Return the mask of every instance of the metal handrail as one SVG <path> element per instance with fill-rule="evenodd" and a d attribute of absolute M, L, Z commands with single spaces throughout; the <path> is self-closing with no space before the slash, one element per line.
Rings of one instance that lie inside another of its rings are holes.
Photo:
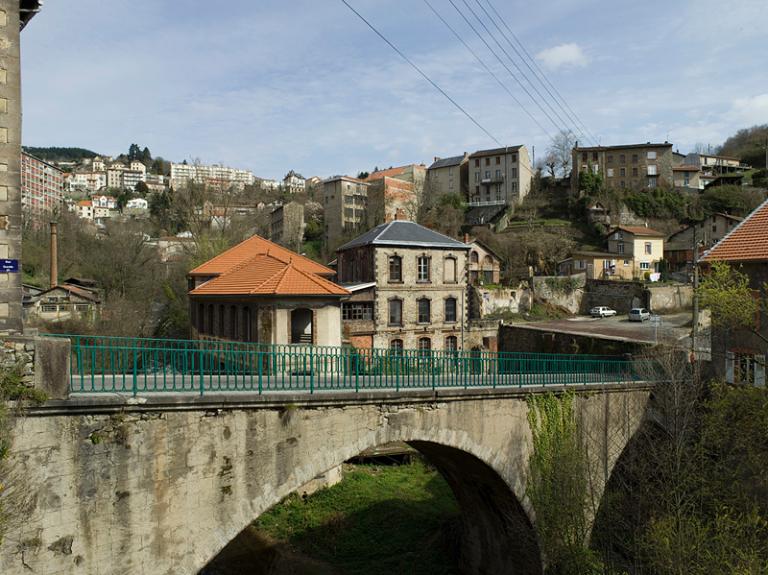
<path fill-rule="evenodd" d="M 539 353 L 403 349 L 402 350 L 304 345 L 277 345 L 219 340 L 191 340 L 50 334 L 71 340 L 70 372 L 71 376 L 70 389 L 72 393 L 198 393 L 250 391 L 259 393 L 289 391 L 300 392 L 423 389 L 466 387 L 520 387 L 534 385 L 573 385 L 626 383 L 635 380 L 631 360 L 613 356 Z"/>

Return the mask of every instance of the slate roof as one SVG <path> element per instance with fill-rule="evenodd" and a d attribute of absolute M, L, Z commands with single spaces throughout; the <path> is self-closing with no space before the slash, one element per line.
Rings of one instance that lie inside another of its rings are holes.
<path fill-rule="evenodd" d="M 431 164 L 428 169 L 432 170 L 433 169 L 449 167 L 459 165 L 464 161 L 465 155 L 460 155 L 462 156 L 457 156 L 445 158 L 438 159 Z"/>
<path fill-rule="evenodd" d="M 479 157 L 483 156 L 490 155 L 502 154 L 510 152 L 514 152 L 518 150 L 524 146 L 521 145 L 512 146 L 476 151 L 469 156 L 470 158 Z"/>
<path fill-rule="evenodd" d="M 768 261 L 768 200 L 766 200 L 723 238 L 709 250 L 705 254 L 701 259 L 702 262 L 727 261 L 732 262 L 755 261 Z"/>
<path fill-rule="evenodd" d="M 472 207 L 465 213 L 465 223 L 472 226 L 479 225 L 485 225 L 494 223 L 503 216 L 507 209 L 507 205 L 496 205 L 492 206 L 478 206 Z"/>
<path fill-rule="evenodd" d="M 368 231 L 342 246 L 337 251 L 368 245 L 383 245 L 409 247 L 441 248 L 448 249 L 469 249 L 469 246 L 460 241 L 454 239 L 429 229 L 414 222 L 403 220 L 395 220 L 388 223 L 382 224 Z"/>

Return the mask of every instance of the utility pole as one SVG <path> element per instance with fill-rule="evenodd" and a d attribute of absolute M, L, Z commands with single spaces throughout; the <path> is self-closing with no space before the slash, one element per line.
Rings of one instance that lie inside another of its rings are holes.
<path fill-rule="evenodd" d="M 698 265 L 698 243 L 696 235 L 696 225 L 694 222 L 693 227 L 693 299 L 692 322 L 691 351 L 691 360 L 695 367 L 698 360 L 696 356 L 697 351 L 698 329 L 699 314 L 698 287 L 699 272 Z"/>

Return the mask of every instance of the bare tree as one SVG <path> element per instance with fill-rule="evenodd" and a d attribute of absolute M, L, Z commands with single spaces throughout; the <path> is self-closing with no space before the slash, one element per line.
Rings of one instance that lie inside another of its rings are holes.
<path fill-rule="evenodd" d="M 556 172 L 563 178 L 567 178 L 570 172 L 571 165 L 572 151 L 576 144 L 576 139 L 573 133 L 569 131 L 561 130 L 558 134 L 554 136 L 547 151 L 545 158 L 548 168 L 551 162 L 552 166 L 550 173 L 554 176 Z"/>

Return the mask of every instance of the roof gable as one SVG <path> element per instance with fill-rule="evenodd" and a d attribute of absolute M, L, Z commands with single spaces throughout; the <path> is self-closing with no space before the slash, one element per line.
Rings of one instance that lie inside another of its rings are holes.
<path fill-rule="evenodd" d="M 617 226 L 608 233 L 609 236 L 619 230 L 623 231 L 636 236 L 651 237 L 658 237 L 663 238 L 666 236 L 663 233 L 643 226 Z"/>
<path fill-rule="evenodd" d="M 722 261 L 768 261 L 768 199 L 751 213 L 703 256 L 701 261 L 705 262 Z"/>

